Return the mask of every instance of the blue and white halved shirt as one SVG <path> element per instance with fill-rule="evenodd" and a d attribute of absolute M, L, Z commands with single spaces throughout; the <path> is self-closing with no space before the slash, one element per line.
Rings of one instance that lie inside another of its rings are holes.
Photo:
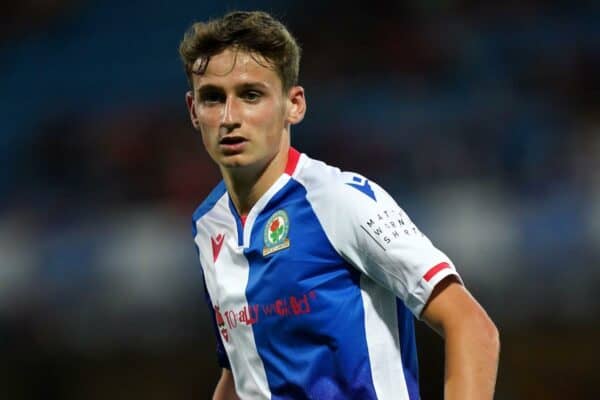
<path fill-rule="evenodd" d="M 240 399 L 351 399 L 410 400 L 419 399 L 417 352 L 414 333 L 413 316 L 419 317 L 435 285 L 449 275 L 458 275 L 451 261 L 419 231 L 406 214 L 382 188 L 358 174 L 343 171 L 299 153 L 293 148 L 289 150 L 287 169 L 253 207 L 244 221 L 237 213 L 222 181 L 193 214 L 193 231 L 200 258 L 208 301 L 213 314 L 217 336 L 220 365 L 232 371 Z"/>

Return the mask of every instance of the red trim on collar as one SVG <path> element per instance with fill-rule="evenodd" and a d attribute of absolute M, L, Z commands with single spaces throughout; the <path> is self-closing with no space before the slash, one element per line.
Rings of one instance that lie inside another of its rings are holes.
<path fill-rule="evenodd" d="M 298 163 L 300 157 L 300 153 L 294 148 L 290 146 L 288 153 L 288 157 L 286 167 L 284 172 L 289 175 L 292 176 L 295 170 Z"/>
<path fill-rule="evenodd" d="M 247 215 L 240 215 L 240 218 L 242 226 L 243 227 L 245 226 L 246 218 L 247 220 Z"/>

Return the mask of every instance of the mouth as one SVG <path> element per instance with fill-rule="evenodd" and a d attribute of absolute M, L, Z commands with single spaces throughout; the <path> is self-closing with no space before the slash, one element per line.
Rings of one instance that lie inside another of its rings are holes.
<path fill-rule="evenodd" d="M 220 139 L 219 144 L 228 146 L 231 145 L 236 145 L 241 143 L 246 142 L 246 139 L 242 137 L 238 136 L 227 136 Z"/>
<path fill-rule="evenodd" d="M 244 137 L 238 136 L 225 136 L 219 140 L 219 146 L 224 155 L 230 156 L 239 154 L 243 152 L 246 146 L 247 141 Z"/>

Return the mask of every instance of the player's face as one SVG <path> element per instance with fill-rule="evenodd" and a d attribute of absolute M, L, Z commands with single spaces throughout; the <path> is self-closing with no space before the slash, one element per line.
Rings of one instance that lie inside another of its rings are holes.
<path fill-rule="evenodd" d="M 201 133 L 205 148 L 214 161 L 223 169 L 251 167 L 263 170 L 278 153 L 286 152 L 289 147 L 289 125 L 300 121 L 304 114 L 304 97 L 302 88 L 297 86 L 285 94 L 282 90 L 282 83 L 276 72 L 265 63 L 259 64 L 252 55 L 246 52 L 227 49 L 211 58 L 204 74 L 193 76 L 194 92 L 186 95 L 192 123 Z M 302 104 L 298 108 L 299 100 Z"/>

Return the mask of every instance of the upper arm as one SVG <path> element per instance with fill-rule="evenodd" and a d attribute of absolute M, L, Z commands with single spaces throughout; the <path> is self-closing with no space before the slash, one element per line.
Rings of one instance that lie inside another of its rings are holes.
<path fill-rule="evenodd" d="M 444 337 L 445 358 L 444 399 L 492 399 L 495 386 L 499 356 L 500 344 L 497 328 L 480 305 L 461 284 L 450 276 L 438 284 L 429 299 L 421 316 L 431 327 Z"/>
<path fill-rule="evenodd" d="M 444 337 L 451 333 L 460 331 L 462 327 L 471 331 L 492 336 L 496 336 L 497 334 L 495 326 L 484 309 L 459 281 L 454 276 L 449 276 L 439 283 L 434 289 L 421 315 L 421 319 L 423 320 L 439 334 Z"/>

